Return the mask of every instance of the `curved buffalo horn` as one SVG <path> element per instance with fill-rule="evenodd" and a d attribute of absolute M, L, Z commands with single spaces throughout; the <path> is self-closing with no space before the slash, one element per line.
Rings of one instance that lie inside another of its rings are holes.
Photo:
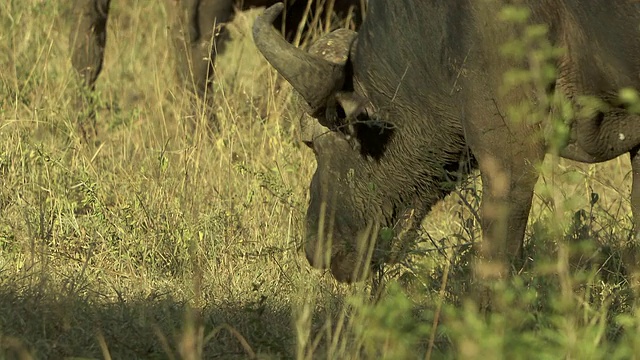
<path fill-rule="evenodd" d="M 253 25 L 253 32 L 254 42 L 259 50 L 268 61 L 292 86 L 306 101 L 311 108 L 312 114 L 324 107 L 330 95 L 343 84 L 345 63 L 348 58 L 350 46 L 356 36 L 355 32 L 348 30 L 339 30 L 325 36 L 319 41 L 320 45 L 314 44 L 309 53 L 297 48 L 285 40 L 272 24 L 275 19 L 282 11 L 284 7 L 283 3 L 278 3 L 266 9 L 262 15 L 258 16 Z"/>

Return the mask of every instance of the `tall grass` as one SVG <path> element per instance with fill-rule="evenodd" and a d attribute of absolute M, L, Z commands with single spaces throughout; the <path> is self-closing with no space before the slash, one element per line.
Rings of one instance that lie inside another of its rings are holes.
<path fill-rule="evenodd" d="M 113 1 L 104 69 L 96 87 L 98 135 L 96 143 L 83 143 L 75 125 L 78 117 L 72 100 L 78 89 L 69 58 L 70 5 L 34 0 L 0 2 L 0 358 L 111 358 L 115 359 L 184 358 L 299 358 L 435 358 L 632 358 L 640 351 L 639 322 L 634 311 L 618 249 L 630 235 L 629 159 L 618 159 L 592 167 L 561 161 L 543 168 L 527 235 L 530 267 L 508 285 L 502 296 L 509 312 L 484 316 L 460 300 L 468 290 L 470 243 L 480 238 L 474 217 L 479 201 L 478 179 L 473 178 L 434 210 L 422 227 L 423 238 L 406 261 L 378 272 L 385 286 L 377 302 L 371 301 L 372 284 L 340 285 L 327 274 L 311 269 L 300 252 L 308 183 L 316 165 L 312 153 L 298 143 L 298 115 L 289 104 L 289 91 L 255 49 L 249 32 L 257 10 L 239 15 L 231 26 L 233 41 L 217 64 L 216 115 L 220 130 L 214 133 L 187 106 L 175 76 L 167 7 L 144 1 Z"/>

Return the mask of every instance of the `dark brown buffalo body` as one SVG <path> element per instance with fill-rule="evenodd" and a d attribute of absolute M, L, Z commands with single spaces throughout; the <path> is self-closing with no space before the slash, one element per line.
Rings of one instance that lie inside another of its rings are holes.
<path fill-rule="evenodd" d="M 221 52 L 227 40 L 224 25 L 233 19 L 236 10 L 245 10 L 249 8 L 272 5 L 277 1 L 270 0 L 169 0 L 172 6 L 176 6 L 177 19 L 176 34 L 176 52 L 180 57 L 180 73 L 187 83 L 195 85 L 194 92 L 202 95 L 212 81 L 212 67 L 217 53 Z M 110 0 L 76 0 L 74 7 L 76 14 L 76 20 L 71 35 L 73 65 L 82 76 L 87 86 L 93 88 L 102 68 L 103 58 L 106 39 L 106 25 L 109 13 Z M 304 0 L 293 0 L 288 2 L 285 14 L 285 26 L 287 39 L 292 39 L 303 18 L 308 2 Z M 361 21 L 360 0 L 336 0 L 333 6 L 333 15 L 345 18 L 352 10 L 354 27 L 358 26 Z M 329 4 L 329 0 L 321 3 L 311 0 L 309 23 L 311 18 L 317 11 L 318 4 Z M 209 44 L 215 30 L 216 41 L 213 47 Z M 282 16 L 277 20 L 279 29 L 282 23 Z M 326 18 L 326 11 L 321 15 Z M 328 5 L 319 10 L 324 11 Z"/>
<path fill-rule="evenodd" d="M 306 255 L 314 267 L 330 268 L 336 280 L 356 281 L 368 263 L 359 260 L 358 251 L 368 245 L 367 235 L 383 227 L 393 227 L 401 216 L 412 210 L 420 221 L 435 203 L 452 191 L 452 181 L 478 167 L 483 181 L 481 213 L 483 240 L 479 250 L 482 259 L 475 268 L 479 276 L 505 276 L 509 262 L 521 257 L 524 233 L 538 175 L 536 168 L 550 148 L 543 135 L 550 127 L 549 118 L 559 110 L 551 105 L 543 113 L 548 115 L 517 122 L 511 120 L 512 105 L 540 103 L 544 92 L 575 101 L 581 95 L 595 96 L 610 106 L 586 116 L 576 115 L 570 125 L 568 144 L 559 150 L 562 157 L 595 164 L 629 153 L 633 169 L 632 205 L 635 224 L 639 224 L 640 196 L 640 116 L 629 113 L 617 99 L 617 90 L 625 86 L 640 90 L 640 7 L 637 1 L 527 0 L 517 1 L 531 12 L 527 23 L 548 25 L 547 41 L 566 50 L 555 62 L 555 81 L 541 89 L 526 84 L 504 92 L 504 72 L 528 64 L 502 56 L 501 46 L 518 33 L 515 25 L 500 20 L 497 14 L 508 1 L 496 1 L 369 0 L 365 20 L 357 34 L 341 29 L 318 41 L 307 54 L 284 41 L 269 23 L 282 9 L 276 4 L 254 23 L 254 42 L 270 63 L 288 80 L 305 101 L 309 114 L 300 124 L 305 142 L 314 150 L 318 165 L 310 185 L 310 200 L 306 218 L 307 234 Z"/>

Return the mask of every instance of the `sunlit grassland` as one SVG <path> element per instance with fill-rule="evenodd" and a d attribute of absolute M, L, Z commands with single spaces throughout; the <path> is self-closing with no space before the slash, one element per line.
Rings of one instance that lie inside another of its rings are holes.
<path fill-rule="evenodd" d="M 422 358 L 430 347 L 434 358 L 538 358 L 628 358 L 639 345 L 634 317 L 618 322 L 618 314 L 632 315 L 624 271 L 620 270 L 619 249 L 630 233 L 630 168 L 626 157 L 592 167 L 548 158 L 538 188 L 528 234 L 533 265 L 504 297 L 514 311 L 485 321 L 461 304 L 469 274 L 461 245 L 478 238 L 479 226 L 473 220 L 480 187 L 476 180 L 438 205 L 424 223 L 424 240 L 409 263 L 386 270 L 387 289 L 376 306 L 369 301 L 370 284 L 340 285 L 327 274 L 311 269 L 301 252 L 308 183 L 316 166 L 312 152 L 298 142 L 298 114 L 289 103 L 290 91 L 253 47 L 250 28 L 257 11 L 239 14 L 231 26 L 233 40 L 217 63 L 216 110 L 219 131 L 210 131 L 206 119 L 189 110 L 174 74 L 169 7 L 146 1 L 113 1 L 104 68 L 97 85 L 99 136 L 89 144 L 83 142 L 76 128 L 77 114 L 73 101 L 77 88 L 69 57 L 70 5 L 34 0 L 0 2 L 0 353 L 0 358 L 61 358 L 66 357 L 111 358 Z M 592 244 L 584 251 L 565 251 L 565 244 Z M 434 318 L 441 324 L 430 342 Z M 562 237 L 553 231 L 559 223 Z M 568 270 L 578 266 L 578 276 Z"/>

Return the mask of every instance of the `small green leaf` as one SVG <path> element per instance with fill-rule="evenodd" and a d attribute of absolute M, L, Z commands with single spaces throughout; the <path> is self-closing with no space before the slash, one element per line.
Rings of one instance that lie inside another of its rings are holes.
<path fill-rule="evenodd" d="M 380 237 L 382 241 L 389 242 L 394 239 L 395 233 L 394 228 L 384 227 L 380 230 Z"/>

